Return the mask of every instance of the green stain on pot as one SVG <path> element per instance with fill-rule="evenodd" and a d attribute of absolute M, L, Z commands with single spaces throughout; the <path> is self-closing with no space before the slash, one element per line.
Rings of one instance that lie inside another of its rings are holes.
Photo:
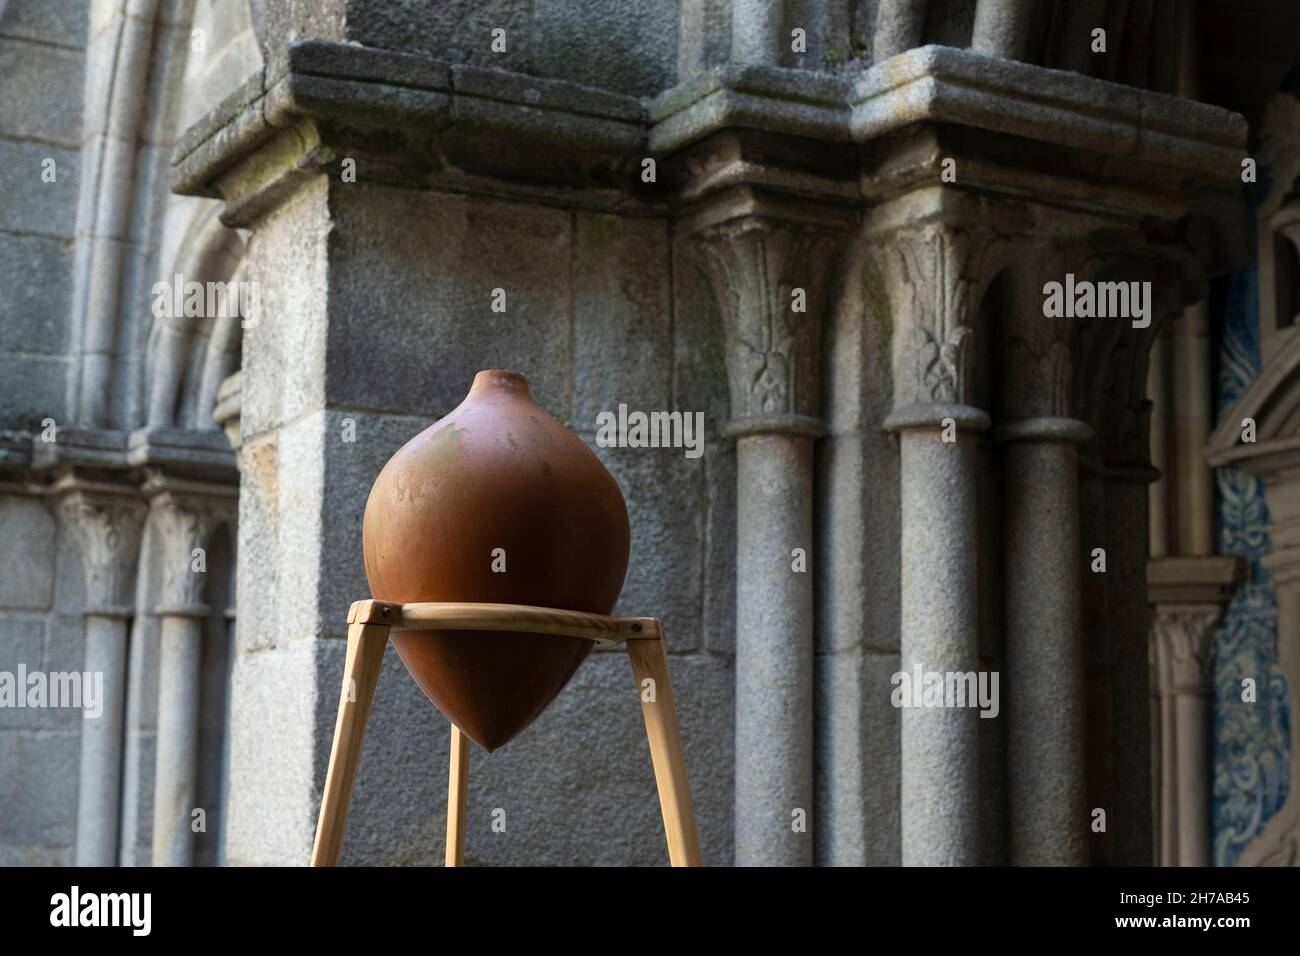
<path fill-rule="evenodd" d="M 438 430 L 424 448 L 424 461 L 435 469 L 441 464 L 467 455 L 469 450 L 464 441 L 469 429 L 458 428 L 450 422 L 446 427 Z"/>
<path fill-rule="evenodd" d="M 529 420 L 535 438 L 551 443 L 553 442 L 553 438 L 536 416 L 530 415 Z"/>
<path fill-rule="evenodd" d="M 514 439 L 512 432 L 507 432 L 506 438 L 510 449 L 519 450 L 520 447 Z"/>
<path fill-rule="evenodd" d="M 438 431 L 430 444 L 431 448 L 440 451 L 446 448 L 453 448 L 463 452 L 461 444 L 468 429 L 459 429 L 451 422 L 446 427 Z"/>

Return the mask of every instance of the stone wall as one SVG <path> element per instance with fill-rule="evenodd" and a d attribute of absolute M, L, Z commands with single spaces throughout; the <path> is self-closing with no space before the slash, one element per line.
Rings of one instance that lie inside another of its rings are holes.
<path fill-rule="evenodd" d="M 0 22 L 0 206 L 0 313 L 0 430 L 39 432 L 46 417 L 66 424 L 66 388 L 71 320 L 71 286 L 78 197 L 82 78 L 88 7 L 82 0 L 11 0 Z M 30 494 L 21 482 L 0 483 L 0 658 L 0 671 L 81 669 L 80 562 L 41 496 Z M 78 710 L 5 709 L 0 717 L 0 864 L 71 864 L 76 831 L 77 772 L 80 734 Z"/>
<path fill-rule="evenodd" d="M 42 498 L 7 493 L 0 497 L 0 527 L 7 543 L 0 555 L 0 670 L 15 674 L 21 666 L 29 672 L 81 670 L 82 624 L 80 613 L 80 558 L 58 529 Z M 18 709 L 0 708 L 0 850 L 0 865 L 71 865 L 76 833 L 77 787 L 81 711 L 73 709 Z"/>
<path fill-rule="evenodd" d="M 6 290 L 5 320 L 0 326 L 0 379 L 7 385 L 0 393 L 0 419 L 6 427 L 38 425 L 48 415 L 64 422 L 66 374 L 71 330 L 71 282 L 78 196 L 81 131 L 82 75 L 87 26 L 87 4 L 81 0 L 12 0 L 0 25 L 0 75 L 5 77 L 4 97 L 0 98 L 0 240 L 0 283 Z"/>

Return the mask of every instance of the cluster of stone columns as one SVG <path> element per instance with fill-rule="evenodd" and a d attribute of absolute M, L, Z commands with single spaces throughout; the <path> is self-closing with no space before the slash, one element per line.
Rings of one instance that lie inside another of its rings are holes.
<path fill-rule="evenodd" d="M 147 504 L 137 488 L 67 479 L 55 486 L 63 522 L 78 541 L 84 574 L 85 674 L 103 675 L 102 713 L 83 719 L 75 859 L 78 866 L 111 866 L 119 864 L 127 691 L 129 684 L 128 632 L 137 607 L 139 557 L 145 524 L 150 522 L 161 545 L 162 584 L 154 612 L 161 620 L 153 806 L 152 857 L 154 865 L 190 865 L 193 861 L 193 833 L 189 824 L 196 801 L 199 743 L 200 664 L 205 620 L 211 615 L 203 597 L 206 569 L 196 550 L 207 547 L 213 528 L 234 515 L 230 494 L 187 494 L 173 490 L 165 480 L 153 479 L 146 487 Z"/>
<path fill-rule="evenodd" d="M 1040 314 L 1018 317 L 1032 329 L 1047 329 L 1044 353 L 1003 368 L 1033 400 L 1019 409 L 1006 409 L 990 437 L 991 412 L 973 405 L 975 340 L 996 330 L 977 328 L 977 315 L 990 282 L 1010 261 L 1007 241 L 969 221 L 873 226 L 898 221 L 887 209 L 872 214 L 863 233 L 886 285 L 895 322 L 895 407 L 882 426 L 898 437 L 901 526 L 899 577 L 901 669 L 977 673 L 980 575 L 978 560 L 978 451 L 981 441 L 996 441 L 1004 463 L 1007 524 L 1003 566 L 1008 694 L 1010 862 L 1080 865 L 1087 861 L 1081 573 L 1077 447 L 1093 437 L 1089 425 L 1068 416 L 1070 354 L 1064 325 L 1050 326 Z M 737 440 L 737 548 L 736 861 L 743 864 L 808 864 L 812 845 L 790 826 L 791 813 L 812 804 L 812 577 L 790 571 L 793 547 L 812 553 L 812 443 L 819 434 L 819 325 L 834 285 L 828 280 L 855 230 L 823 220 L 780 218 L 745 195 L 724 197 L 686 222 L 704 255 L 726 326 L 733 418 L 726 431 Z M 901 716 L 901 844 L 904 864 L 971 865 L 979 862 L 979 714 L 974 706 L 905 709 Z M 788 299 L 801 283 L 817 291 L 808 315 L 791 314 Z"/>
<path fill-rule="evenodd" d="M 898 437 L 900 480 L 900 640 L 903 668 L 972 671 L 978 666 L 977 445 L 991 441 L 1001 458 L 1006 521 L 1001 565 L 1006 683 L 1009 861 L 1018 864 L 1081 864 L 1089 858 L 1085 715 L 1085 629 L 1093 648 L 1110 721 L 1132 728 L 1134 688 L 1146 684 L 1145 649 L 1136 632 L 1146 628 L 1145 594 L 1135 579 L 1141 555 L 1131 530 L 1146 517 L 1141 501 L 1156 474 L 1130 440 L 1144 430 L 1140 395 L 1148 338 L 1117 326 L 1092 335 L 1108 342 L 1076 395 L 1071 370 L 1086 360 L 1065 337 L 1031 359 L 1064 371 L 1024 402 L 982 407 L 973 397 L 969 356 L 979 335 L 1037 337 L 1047 320 L 1022 306 L 1016 330 L 976 329 L 981 292 L 1004 263 L 988 253 L 997 244 L 975 217 L 942 218 L 920 225 L 906 195 L 868 210 L 864 235 L 879 247 L 893 315 L 895 404 L 885 426 Z M 1190 591 L 1222 589 L 1231 563 L 1213 559 L 1209 471 L 1203 460 L 1209 421 L 1207 311 L 1193 307 L 1158 355 L 1153 380 L 1163 389 L 1173 369 L 1180 417 L 1166 424 L 1158 401 L 1153 426 L 1157 464 L 1171 474 L 1180 505 L 1168 509 L 1163 486 L 1152 492 L 1153 558 L 1179 558 L 1151 571 L 1155 614 L 1150 665 L 1155 676 L 1158 816 L 1166 833 L 1189 828 L 1209 835 L 1205 754 L 1191 756 L 1184 742 L 1208 728 L 1208 688 L 1169 675 L 1195 672 L 1175 663 L 1171 634 L 1183 635 L 1198 621 L 1197 648 L 1207 643 L 1218 616 L 1214 600 L 1190 602 Z M 902 851 L 904 863 L 971 863 L 976 855 L 977 726 L 968 710 L 908 710 L 902 714 Z M 1158 258 L 1171 250 L 1136 252 L 1145 242 L 1125 211 L 1107 222 L 1080 207 L 1073 214 L 1029 199 L 1039 232 L 1103 247 L 1117 257 Z M 980 0 L 974 6 L 970 51 L 1007 60 L 1025 60 L 1036 6 L 1029 0 Z M 879 0 L 871 56 L 877 65 L 923 44 L 931 5 L 924 0 Z M 735 21 L 733 59 L 774 65 L 783 26 L 774 3 L 764 15 Z M 1085 39 L 1098 21 L 1097 4 L 1078 4 L 1062 20 L 1069 41 L 1051 65 L 1098 76 Z M 1173 90 L 1180 63 L 1173 49 L 1194 50 L 1193 16 L 1180 8 L 1151 72 L 1152 88 Z M 1139 807 L 1121 795 L 1106 804 L 1123 845 L 1144 848 L 1149 823 Z M 1094 591 L 1107 599 L 1085 619 L 1082 580 L 1091 546 L 1109 550 L 1113 571 Z M 1105 793 L 1147 771 L 1145 740 L 1114 753 Z M 880 131 L 885 86 L 895 79 L 868 88 L 860 127 Z M 878 185 L 885 198 L 907 192 L 900 147 Z M 1057 257 L 1040 280 L 1083 272 L 1089 254 L 1074 247 L 1074 262 Z M 1037 374 L 1003 358 L 994 373 L 1012 380 Z M 1182 56 L 1182 93 L 1193 96 L 1194 57 Z M 1093 495 L 1081 502 L 1080 461 L 1091 470 Z M 1160 860 L 1203 858 L 1178 850 L 1161 852 Z M 1101 405 L 1102 435 L 1084 420 Z M 1090 514 L 1091 540 L 1081 539 L 1081 514 Z M 1171 796 L 1194 785 L 1200 795 L 1195 801 Z M 1173 826 L 1168 817 L 1192 813 L 1197 821 Z M 739 593 L 745 594 L 748 569 L 741 557 Z M 799 629 L 787 628 L 793 647 L 802 647 Z M 1106 370 L 1112 348 L 1122 369 Z M 938 150 L 942 134 L 923 145 Z"/>
<path fill-rule="evenodd" d="M 784 311 L 791 288 L 800 281 L 834 292 L 827 280 L 852 238 L 861 237 L 873 250 L 868 258 L 883 279 L 894 324 L 894 407 L 882 426 L 898 437 L 900 521 L 900 668 L 906 672 L 978 673 L 981 576 L 997 575 L 1003 604 L 1002 719 L 1006 721 L 1008 862 L 1019 865 L 1084 865 L 1089 859 L 1083 587 L 1090 551 L 1081 535 L 1080 450 L 1095 443 L 1093 428 L 1074 414 L 1072 324 L 1041 315 L 1041 285 L 1085 264 L 1069 262 L 1069 249 L 1027 262 L 1035 237 L 1011 238 L 961 214 L 916 220 L 882 205 L 869 214 L 862 230 L 777 219 L 721 200 L 686 222 L 701 246 L 726 325 L 738 469 L 736 862 L 804 864 L 811 861 L 811 844 L 790 833 L 790 813 L 811 801 L 811 578 L 789 573 L 791 547 L 811 548 L 812 443 L 820 432 L 817 416 L 818 362 L 805 360 L 827 303 L 821 301 L 793 336 Z M 906 707 L 901 715 L 901 859 L 908 865 L 971 865 L 979 862 L 979 712 L 974 706 Z M 981 568 L 978 497 L 980 444 L 998 449 L 1004 517 L 999 566 Z M 998 404 L 977 405 L 976 342 L 987 339 L 984 374 L 1003 378 Z M 990 285 L 999 274 L 1015 275 L 1022 295 L 981 313 Z"/>

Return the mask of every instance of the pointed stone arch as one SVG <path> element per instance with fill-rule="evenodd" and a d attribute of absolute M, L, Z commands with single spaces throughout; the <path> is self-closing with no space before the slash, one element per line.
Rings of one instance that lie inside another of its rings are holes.
<path fill-rule="evenodd" d="M 151 427 L 184 427 L 205 430 L 217 427 L 212 416 L 221 382 L 237 370 L 242 342 L 242 324 L 238 317 L 188 316 L 183 314 L 158 316 L 150 335 L 146 373 L 148 385 L 147 424 Z M 163 270 L 158 291 L 169 296 L 177 283 L 236 283 L 242 274 L 244 242 L 237 232 L 221 224 L 218 205 L 205 203 L 193 218 L 172 264 Z"/>

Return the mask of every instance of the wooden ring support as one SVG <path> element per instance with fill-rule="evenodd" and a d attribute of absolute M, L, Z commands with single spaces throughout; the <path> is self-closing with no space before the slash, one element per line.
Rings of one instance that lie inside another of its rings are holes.
<path fill-rule="evenodd" d="M 620 618 L 548 608 L 505 604 L 427 603 L 397 604 L 365 599 L 351 605 L 343 685 L 311 862 L 311 866 L 332 866 L 338 863 L 355 774 L 384 652 L 391 629 L 508 631 L 584 638 L 605 646 L 626 645 L 640 697 L 672 866 L 701 866 L 700 850 L 674 702 L 662 623 L 655 618 Z M 470 740 L 453 724 L 451 741 L 446 854 L 446 866 L 463 866 Z M 647 701 L 640 690 L 645 679 L 653 679 L 654 699 Z"/>

